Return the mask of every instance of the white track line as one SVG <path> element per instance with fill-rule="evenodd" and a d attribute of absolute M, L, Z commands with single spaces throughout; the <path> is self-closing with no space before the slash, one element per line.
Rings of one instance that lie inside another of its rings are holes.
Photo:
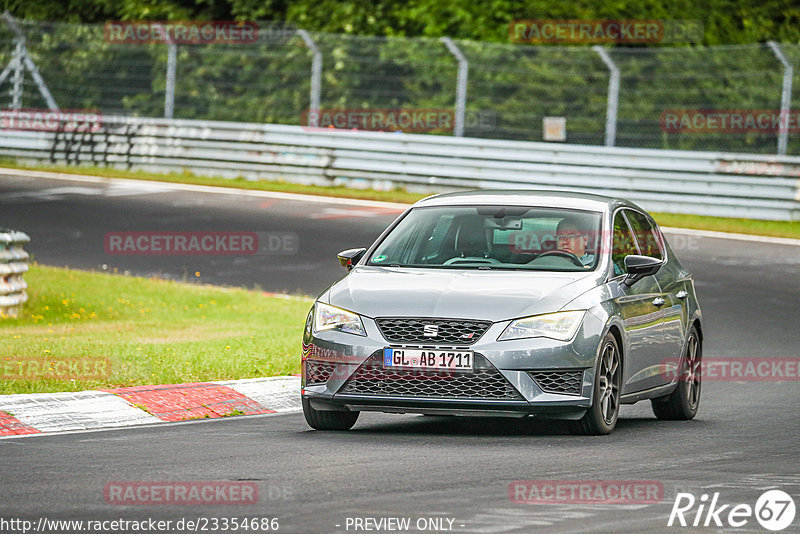
<path fill-rule="evenodd" d="M 144 187 L 148 184 L 161 186 L 174 190 L 256 197 L 319 203 L 401 209 L 409 208 L 409 204 L 369 200 L 280 192 L 200 185 L 120 178 L 110 178 L 45 171 L 19 170 L 15 169 L 0 168 L 0 176 L 17 176 L 100 184 L 118 184 L 130 187 Z"/>

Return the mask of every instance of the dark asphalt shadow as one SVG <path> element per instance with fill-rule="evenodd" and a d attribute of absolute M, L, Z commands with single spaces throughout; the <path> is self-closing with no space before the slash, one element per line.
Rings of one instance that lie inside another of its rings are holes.
<path fill-rule="evenodd" d="M 398 415 L 396 421 L 370 421 L 368 417 L 360 419 L 353 428 L 347 431 L 317 431 L 309 429 L 298 436 L 310 437 L 314 434 L 348 436 L 357 440 L 379 436 L 383 438 L 391 436 L 401 437 L 405 436 L 430 437 L 440 436 L 497 437 L 573 436 L 577 438 L 604 438 L 604 436 L 581 436 L 572 434 L 567 421 L 525 418 L 438 416 Z M 651 432 L 662 432 L 685 431 L 696 432 L 707 428 L 703 421 L 660 421 L 654 417 L 643 417 L 620 418 L 616 428 L 606 439 L 612 439 L 634 435 L 638 433 L 652 436 Z"/>

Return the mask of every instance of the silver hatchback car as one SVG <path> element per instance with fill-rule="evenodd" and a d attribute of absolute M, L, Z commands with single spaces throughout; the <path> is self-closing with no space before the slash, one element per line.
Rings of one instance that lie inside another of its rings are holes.
<path fill-rule="evenodd" d="M 347 430 L 354 425 L 361 411 L 439 415 L 523 416 L 568 420 L 574 433 L 607 434 L 616 427 L 620 404 L 649 399 L 658 419 L 692 419 L 699 406 L 702 319 L 691 274 L 679 262 L 652 218 L 636 205 L 621 199 L 585 194 L 529 191 L 475 191 L 437 195 L 417 202 L 401 215 L 370 247 L 342 251 L 338 259 L 350 273 L 319 296 L 308 315 L 304 331 L 302 365 L 302 404 L 307 424 L 319 430 Z"/>

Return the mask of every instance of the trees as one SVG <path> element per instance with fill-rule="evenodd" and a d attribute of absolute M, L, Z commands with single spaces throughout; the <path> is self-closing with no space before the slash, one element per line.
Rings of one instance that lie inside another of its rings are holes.
<path fill-rule="evenodd" d="M 597 2 L 564 2 L 560 0 L 424 0 L 3 0 L 3 7 L 17 17 L 30 20 L 99 23 L 109 20 L 263 20 L 286 21 L 311 31 L 359 35 L 449 37 L 483 41 L 508 42 L 507 24 L 516 19 L 625 19 L 700 20 L 705 28 L 703 45 L 756 43 L 771 40 L 800 43 L 800 5 L 790 0 L 708 0 L 702 3 L 686 0 L 663 2 L 656 0 L 624 0 Z"/>
<path fill-rule="evenodd" d="M 459 1 L 455 0 L 300 0 L 285 2 L 278 0 L 68 0 L 4 0 L 7 8 L 30 19 L 92 20 L 95 24 L 24 22 L 28 48 L 61 108 L 94 108 L 102 112 L 146 116 L 163 116 L 167 57 L 166 44 L 120 45 L 103 40 L 103 20 L 282 19 L 310 31 L 322 54 L 322 108 L 454 108 L 457 63 L 436 36 L 452 35 L 469 61 L 465 136 L 542 140 L 542 117 L 562 116 L 567 118 L 567 142 L 603 145 L 609 71 L 591 47 L 512 44 L 508 42 L 508 22 L 514 19 L 637 19 L 699 18 L 704 21 L 706 43 L 751 42 L 723 47 L 690 46 L 611 46 L 609 52 L 621 72 L 617 141 L 618 146 L 775 153 L 776 133 L 677 134 L 663 131 L 659 123 L 662 112 L 673 109 L 776 109 L 780 102 L 782 67 L 766 47 L 753 42 L 769 38 L 797 42 L 800 29 L 798 9 L 787 2 L 710 0 L 703 9 L 683 0 L 668 4 L 622 0 L 609 4 L 589 6 L 544 0 L 534 5 L 516 0 Z M 258 43 L 230 45 L 179 45 L 176 65 L 175 118 L 300 124 L 309 105 L 311 53 L 300 37 L 289 31 L 282 37 L 263 37 Z M 8 64 L 13 47 L 11 34 L 0 23 L 0 63 Z M 800 77 L 800 45 L 784 44 L 783 49 Z M 27 82 L 23 107 L 45 107 L 34 88 Z M 791 132 L 788 152 L 799 153 L 800 137 Z"/>

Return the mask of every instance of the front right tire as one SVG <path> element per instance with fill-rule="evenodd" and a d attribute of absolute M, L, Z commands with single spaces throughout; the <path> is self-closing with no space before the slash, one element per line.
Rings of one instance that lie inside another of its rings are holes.
<path fill-rule="evenodd" d="M 318 410 L 312 407 L 309 399 L 303 396 L 301 400 L 304 415 L 308 425 L 317 430 L 348 430 L 354 425 L 359 416 L 360 412 L 356 411 L 328 411 Z"/>

